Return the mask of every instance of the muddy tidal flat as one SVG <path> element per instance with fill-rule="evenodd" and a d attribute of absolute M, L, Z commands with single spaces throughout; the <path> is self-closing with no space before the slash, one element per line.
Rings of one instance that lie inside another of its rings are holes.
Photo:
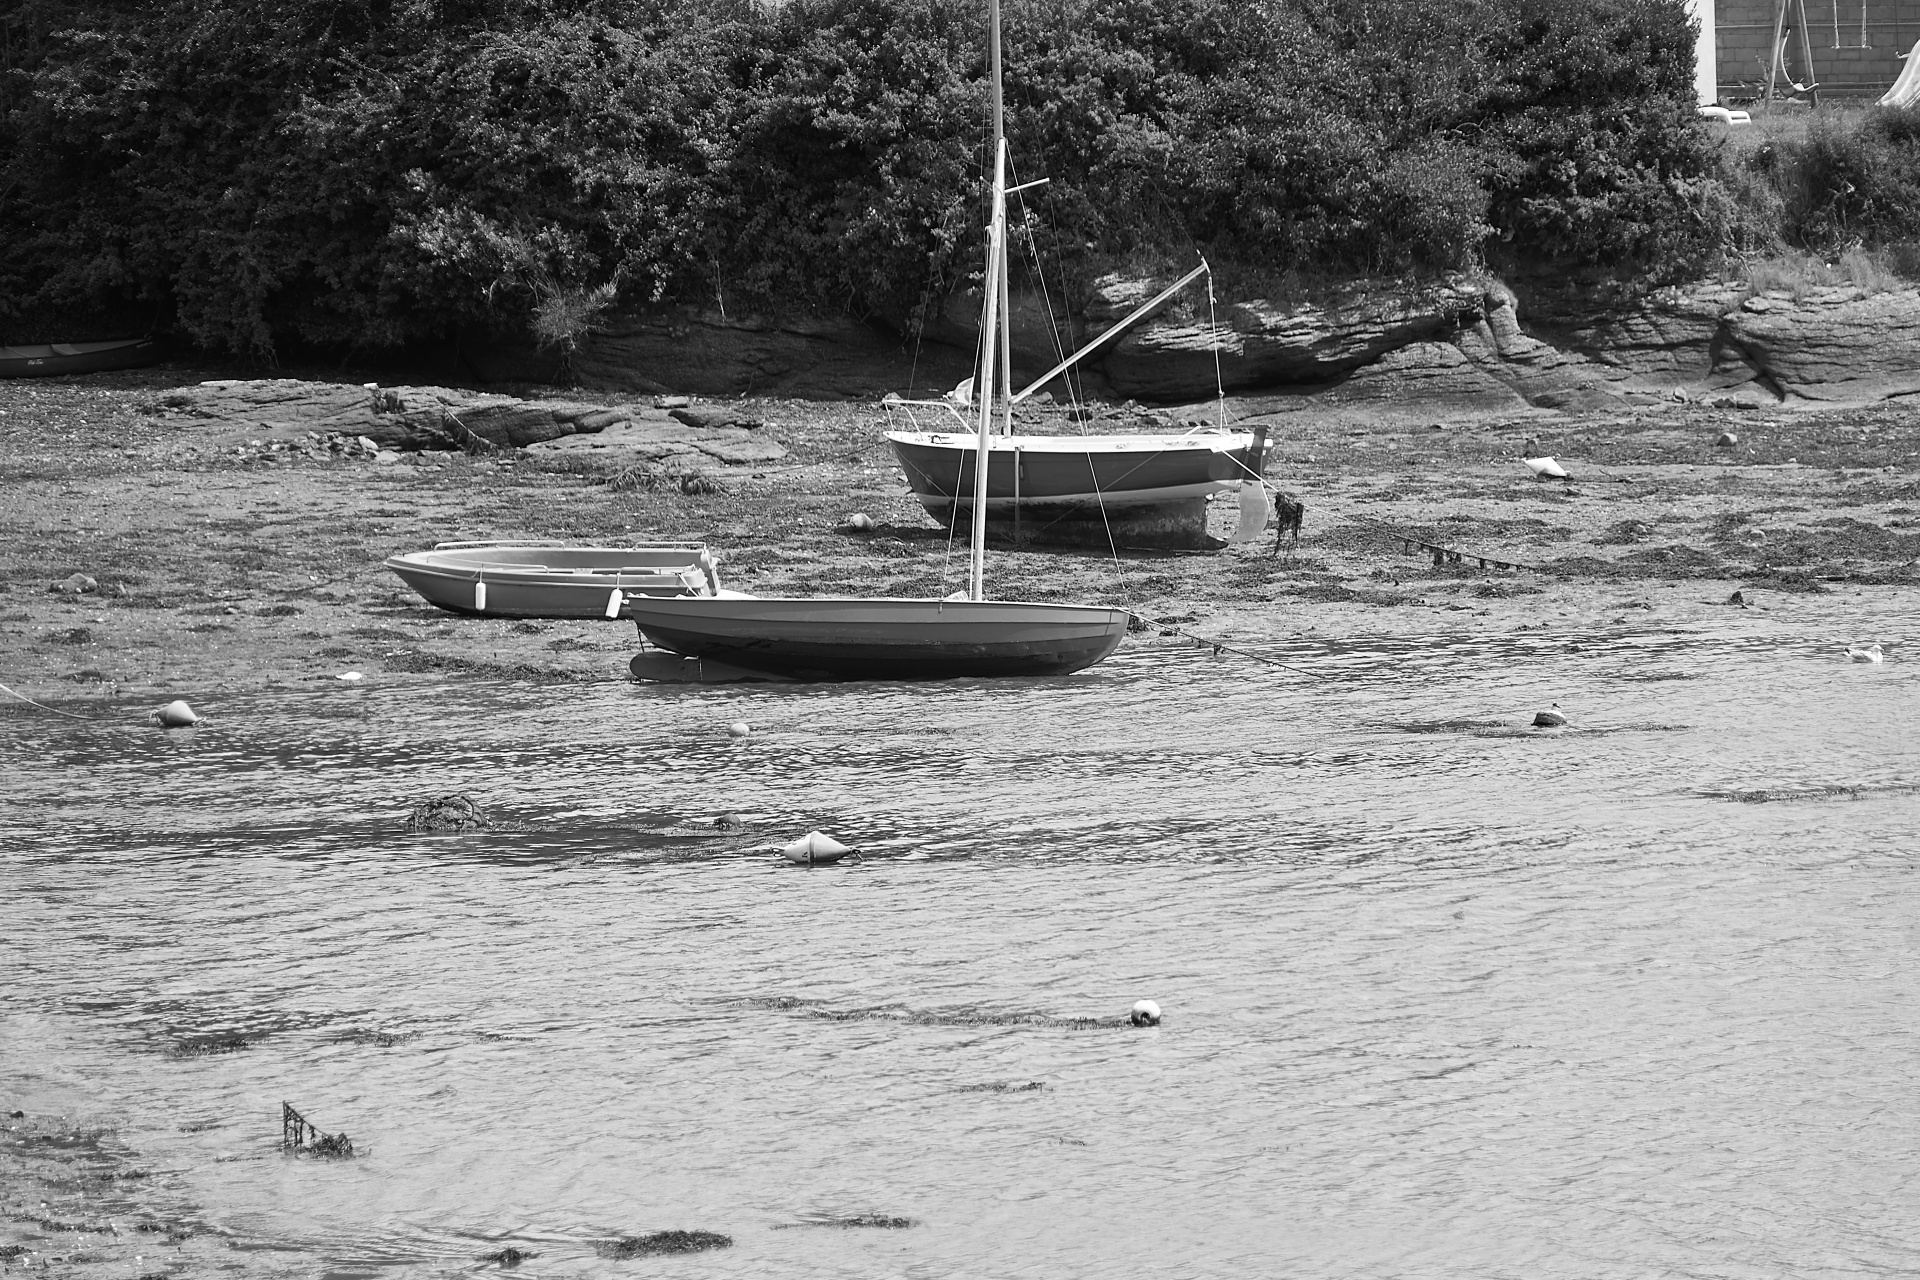
<path fill-rule="evenodd" d="M 1121 603 L 1145 622 L 1110 661 L 1067 680 L 694 688 L 630 682 L 630 623 L 475 621 L 433 611 L 380 565 L 386 555 L 459 538 L 705 539 L 728 587 L 758 593 L 944 595 L 964 579 L 964 556 L 905 493 L 876 406 L 763 401 L 751 411 L 787 456 L 667 483 L 615 461 L 520 453 L 420 455 L 263 441 L 243 424 L 170 413 L 167 392 L 213 374 L 171 368 L 0 385 L 0 986 L 0 1276 L 822 1275 L 1889 1276 L 1912 1273 L 1920 1124 L 1908 1102 L 1920 812 L 1920 414 L 1899 406 L 1789 412 L 1664 405 L 1616 417 L 1377 418 L 1262 400 L 1229 406 L 1272 430 L 1268 478 L 1306 503 L 1302 538 L 1193 553 L 994 548 L 988 584 L 996 597 Z M 412 804 L 455 792 L 483 804 L 488 824 L 457 835 L 407 832 Z M 813 828 L 860 849 L 836 867 L 794 868 L 771 850 Z M 354 1154 L 283 1149 L 287 1102 Z M 1099 430 L 1172 430 L 1165 412 L 1111 406 Z M 177 698 L 207 720 L 169 733 L 148 717 Z M 1553 455 L 1571 478 L 1537 481 L 1522 456 Z M 1138 998 L 1167 1011 L 1159 1027 L 1128 1025 Z"/>

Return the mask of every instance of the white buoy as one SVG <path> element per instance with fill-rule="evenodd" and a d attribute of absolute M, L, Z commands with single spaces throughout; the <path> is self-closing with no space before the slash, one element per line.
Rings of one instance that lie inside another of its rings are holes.
<path fill-rule="evenodd" d="M 160 726 L 167 729 L 196 726 L 202 719 L 184 700 L 176 700 L 160 708 L 153 713 L 153 717 Z"/>
<path fill-rule="evenodd" d="M 782 848 L 781 853 L 792 862 L 808 866 L 834 863 L 855 851 L 819 831 L 815 830 Z"/>
<path fill-rule="evenodd" d="M 363 677 L 363 673 L 352 670 L 336 674 L 335 678 L 340 681 L 352 683 L 360 681 Z"/>
<path fill-rule="evenodd" d="M 609 619 L 618 619 L 624 603 L 624 595 L 621 589 L 617 587 L 612 589 L 605 610 L 605 617 Z"/>
<path fill-rule="evenodd" d="M 1161 1010 L 1157 1003 L 1151 1000 L 1143 999 L 1133 1004 L 1128 1021 L 1134 1026 L 1159 1026 L 1162 1018 Z"/>
<path fill-rule="evenodd" d="M 1865 663 L 1883 663 L 1883 653 L 1880 645 L 1876 642 L 1864 648 L 1848 647 L 1845 654 L 1851 661 Z"/>
<path fill-rule="evenodd" d="M 483 612 L 486 608 L 487 591 L 485 581 L 476 581 L 474 589 L 474 610 Z"/>
<path fill-rule="evenodd" d="M 749 736 L 751 731 L 749 725 L 742 720 L 728 724 L 727 731 L 730 737 L 741 738 Z"/>
<path fill-rule="evenodd" d="M 1524 458 L 1523 462 L 1537 478 L 1553 478 L 1564 479 L 1569 478 L 1568 472 L 1552 457 L 1541 457 L 1539 458 Z"/>

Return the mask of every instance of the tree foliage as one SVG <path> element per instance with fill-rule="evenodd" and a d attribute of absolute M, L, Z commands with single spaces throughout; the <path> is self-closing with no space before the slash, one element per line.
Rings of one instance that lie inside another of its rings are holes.
<path fill-rule="evenodd" d="M 967 275 L 978 256 L 988 121 L 984 24 L 980 0 L 173 0 L 25 0 L 0 7 L 7 40 L 0 103 L 0 330 L 43 337 L 69 319 L 145 307 L 206 346 L 264 354 L 290 339 L 367 348 L 472 328 L 569 334 L 606 301 L 699 301 L 744 311 L 799 307 L 879 315 L 906 325 Z M 1471 265 L 1494 236 L 1510 255 L 1673 271 L 1710 245 L 1711 161 L 1690 118 L 1692 34 L 1678 6 L 1660 0 L 1006 0 L 1006 120 L 1019 176 L 1050 178 L 1021 215 L 1037 243 L 1084 273 L 1115 261 L 1199 251 L 1261 267 L 1336 272 L 1405 271 Z"/>

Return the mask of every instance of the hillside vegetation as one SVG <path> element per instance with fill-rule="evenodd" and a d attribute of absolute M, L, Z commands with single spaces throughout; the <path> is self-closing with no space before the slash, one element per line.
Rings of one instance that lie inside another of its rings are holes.
<path fill-rule="evenodd" d="M 365 349 L 479 329 L 565 343 L 610 302 L 699 301 L 737 312 L 800 308 L 875 317 L 906 330 L 973 269 L 979 246 L 987 123 L 983 4 L 969 0 L 282 0 L 28 0 L 5 7 L 6 67 L 0 87 L 0 338 L 44 340 L 157 323 L 211 349 L 265 355 L 292 341 Z M 1254 273 L 1378 274 L 1513 261 L 1668 280 L 1701 270 L 1730 246 L 1782 234 L 1739 211 L 1714 140 L 1691 113 L 1692 30 L 1672 0 L 1008 0 L 1006 23 L 1008 120 L 1019 177 L 1052 179 L 1022 206 L 1021 227 L 1053 278 L 1190 261 L 1195 250 Z"/>

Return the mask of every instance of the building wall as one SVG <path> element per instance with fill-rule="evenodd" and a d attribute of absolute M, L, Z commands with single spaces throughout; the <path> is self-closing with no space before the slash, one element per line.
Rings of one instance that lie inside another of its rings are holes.
<path fill-rule="evenodd" d="M 1920 38 L 1920 0 L 1865 0 L 1866 48 L 1860 48 L 1863 0 L 1804 0 L 1816 79 L 1822 95 L 1876 98 L 1891 86 L 1903 67 L 1902 57 Z M 1778 0 L 1715 0 L 1714 26 L 1717 80 L 1723 103 L 1763 95 Z M 1804 83 L 1808 80 L 1796 35 L 1789 39 L 1786 64 L 1791 79 Z M 1792 0 L 1788 0 L 1789 22 L 1797 14 Z"/>

